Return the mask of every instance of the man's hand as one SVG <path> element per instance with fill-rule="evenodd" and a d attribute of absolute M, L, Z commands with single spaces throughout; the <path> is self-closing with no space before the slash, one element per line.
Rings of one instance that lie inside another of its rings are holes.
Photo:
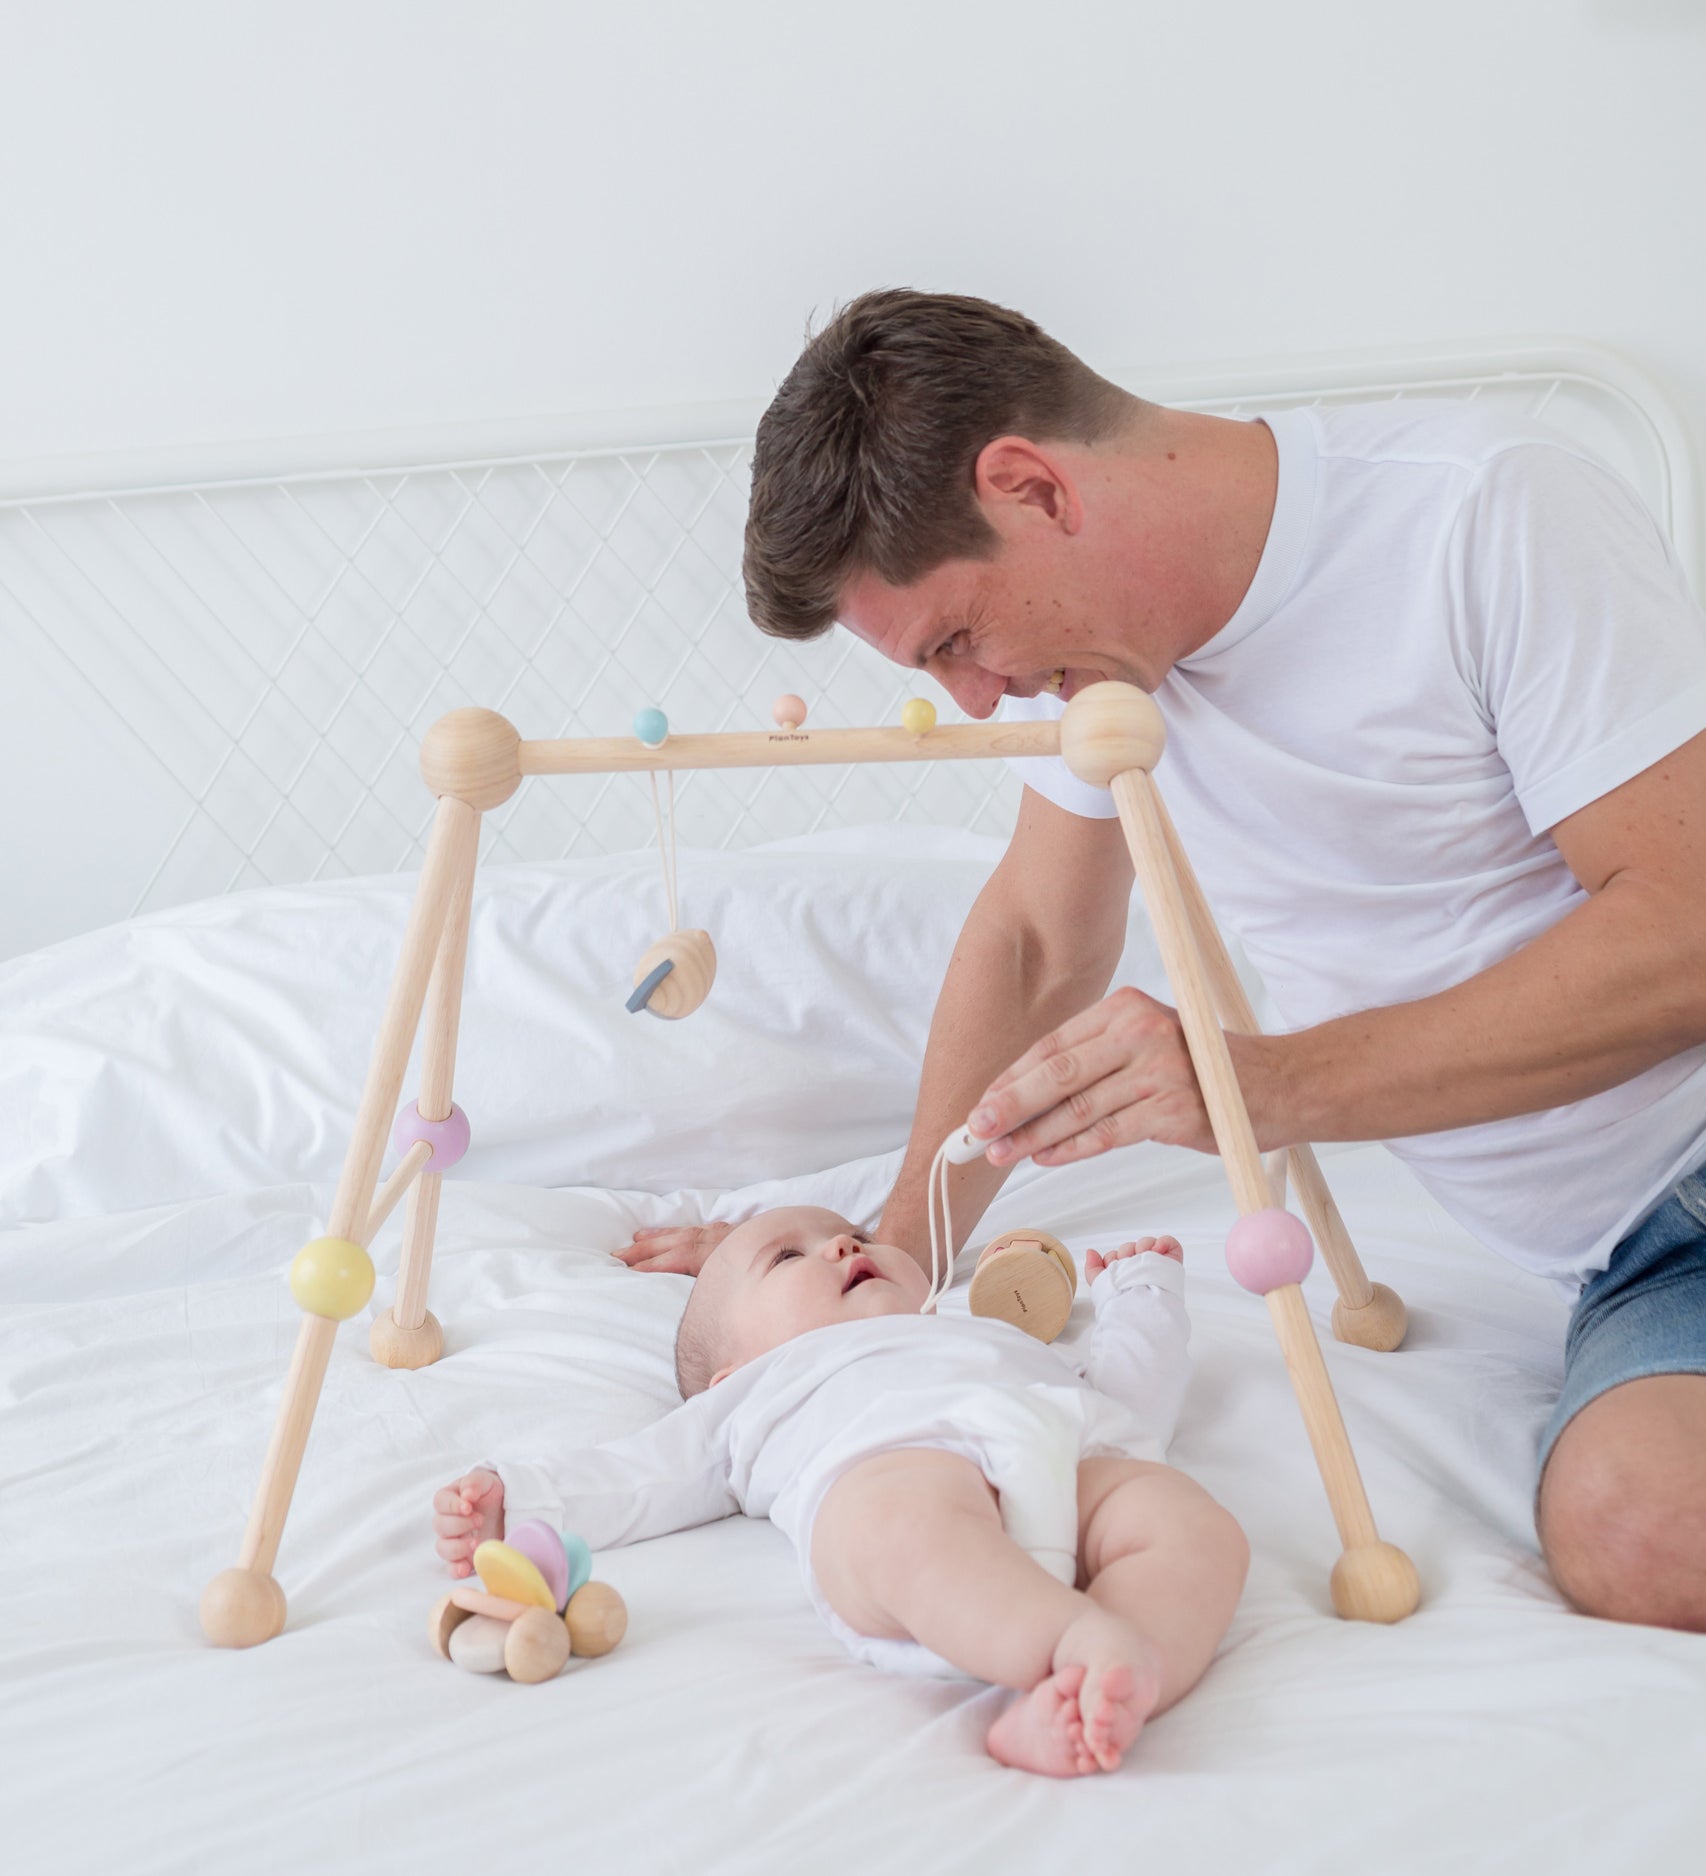
<path fill-rule="evenodd" d="M 684 1274 L 696 1277 L 716 1247 L 733 1227 L 728 1223 L 715 1221 L 699 1226 L 644 1227 L 636 1230 L 631 1243 L 614 1254 L 631 1269 Z"/>
<path fill-rule="evenodd" d="M 1177 1012 L 1133 988 L 1125 986 L 1067 1021 L 1035 1044 L 990 1085 L 969 1120 L 973 1132 L 983 1138 L 997 1135 L 986 1157 L 1002 1166 L 1030 1156 L 1044 1166 L 1068 1164 L 1125 1144 L 1151 1140 L 1213 1153 L 1217 1147 Z M 1256 1039 L 1227 1037 L 1239 1066 L 1238 1045 Z"/>

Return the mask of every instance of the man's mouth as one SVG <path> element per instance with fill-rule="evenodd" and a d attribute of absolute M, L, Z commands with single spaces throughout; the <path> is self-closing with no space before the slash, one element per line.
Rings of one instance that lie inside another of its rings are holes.
<path fill-rule="evenodd" d="M 869 1279 L 881 1278 L 881 1271 L 871 1258 L 861 1255 L 850 1260 L 843 1285 L 843 1295 L 848 1294 L 861 1283 Z"/>

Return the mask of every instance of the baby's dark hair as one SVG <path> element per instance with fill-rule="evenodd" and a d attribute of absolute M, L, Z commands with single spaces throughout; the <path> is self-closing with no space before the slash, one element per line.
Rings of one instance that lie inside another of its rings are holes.
<path fill-rule="evenodd" d="M 709 1387 L 711 1377 L 722 1364 L 723 1313 L 715 1308 L 705 1284 L 696 1279 L 679 1324 L 675 1347 L 675 1375 L 682 1398 L 686 1401 Z"/>

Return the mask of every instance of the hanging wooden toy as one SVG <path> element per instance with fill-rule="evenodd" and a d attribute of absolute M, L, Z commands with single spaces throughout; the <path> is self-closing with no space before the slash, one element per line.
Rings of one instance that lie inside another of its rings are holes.
<path fill-rule="evenodd" d="M 1067 1325 L 1077 1287 L 1076 1266 L 1063 1244 L 1046 1231 L 1027 1227 L 1012 1229 L 991 1241 L 980 1255 L 968 1296 L 968 1307 L 974 1316 L 1005 1321 L 1043 1342 L 1052 1342 Z M 948 1168 L 980 1157 L 991 1143 L 974 1135 L 967 1125 L 948 1137 L 933 1157 L 927 1180 L 927 1204 L 931 1241 L 931 1285 L 920 1313 L 931 1313 L 951 1283 L 954 1261 L 954 1239 L 948 1195 Z"/>
<path fill-rule="evenodd" d="M 714 982 L 717 960 L 711 936 L 702 929 L 681 930 L 678 919 L 675 778 L 671 770 L 668 779 L 669 794 L 666 841 L 665 817 L 655 771 L 649 774 L 671 932 L 645 952 L 633 975 L 634 989 L 625 1006 L 631 1014 L 644 1010 L 654 1016 L 674 1021 L 690 1014 L 703 1003 Z M 660 709 L 646 708 L 637 713 L 633 727 L 638 738 L 648 749 L 660 748 L 668 736 L 668 720 Z"/>

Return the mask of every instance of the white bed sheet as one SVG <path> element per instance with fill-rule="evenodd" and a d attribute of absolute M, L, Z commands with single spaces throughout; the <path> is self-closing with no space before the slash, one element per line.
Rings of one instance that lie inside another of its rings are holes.
<path fill-rule="evenodd" d="M 770 1526 L 737 1519 L 597 1559 L 632 1611 L 624 1646 L 535 1689 L 458 1673 L 429 1650 L 425 1615 L 446 1584 L 428 1538 L 429 1492 L 479 1453 L 534 1445 L 544 1416 L 590 1441 L 642 1422 L 672 1399 L 668 1350 L 685 1280 L 628 1273 L 607 1256 L 637 1222 L 805 1197 L 859 1211 L 881 1196 L 892 1157 L 737 1195 L 646 1196 L 447 1183 L 432 1303 L 448 1328 L 445 1359 L 418 1374 L 381 1370 L 366 1356 L 366 1314 L 341 1330 L 279 1558 L 291 1619 L 279 1640 L 242 1654 L 205 1646 L 195 1616 L 202 1583 L 233 1560 L 299 1319 L 282 1272 L 330 1196 L 300 1185 L 17 1230 L 1 1236 L 0 1758 L 7 1788 L 5 1865 L 21 1871 L 788 1871 L 1683 1871 L 1701 1867 L 1706 1639 L 1590 1621 L 1566 1612 L 1537 1558 L 1527 1503 L 1535 1442 L 1559 1373 L 1564 1310 L 1544 1287 L 1479 1252 L 1377 1147 L 1329 1150 L 1326 1168 L 1370 1266 L 1411 1304 L 1411 1339 L 1395 1357 L 1325 1345 L 1379 1524 L 1418 1564 L 1424 1606 L 1394 1630 L 1338 1622 L 1327 1602 L 1335 1535 L 1261 1303 L 1230 1284 L 1219 1249 L 1232 1212 L 1217 1163 L 1163 1149 L 1132 1150 L 1074 1170 L 1021 1173 L 985 1224 L 1047 1223 L 1078 1251 L 1156 1226 L 1179 1232 L 1188 1253 L 1197 1368 L 1173 1454 L 1241 1517 L 1255 1546 L 1251 1581 L 1225 1648 L 1199 1689 L 1151 1726 L 1118 1775 L 1062 1785 L 1000 1768 L 980 1748 L 1001 1692 L 888 1678 L 847 1658 L 810 1613 L 789 1548 Z M 377 1245 L 384 1307 L 398 1226 Z M 1331 1297 L 1319 1268 L 1307 1288 L 1319 1321 Z"/>

